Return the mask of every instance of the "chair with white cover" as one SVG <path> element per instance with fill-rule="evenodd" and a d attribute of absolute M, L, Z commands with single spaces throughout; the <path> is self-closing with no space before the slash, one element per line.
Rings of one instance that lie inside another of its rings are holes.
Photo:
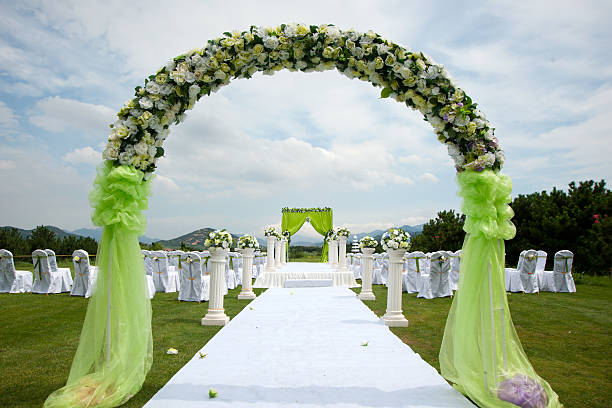
<path fill-rule="evenodd" d="M 19 293 L 32 292 L 33 276 L 31 272 L 27 271 L 16 270 L 13 258 L 13 254 L 9 251 L 4 249 L 0 249 L 0 293 Z"/>
<path fill-rule="evenodd" d="M 382 279 L 382 254 L 376 254 L 376 252 L 373 256 L 372 284 L 376 284 L 379 285 L 384 284 L 384 283 Z"/>
<path fill-rule="evenodd" d="M 381 273 L 381 279 L 382 281 L 385 286 L 388 284 L 389 262 L 388 254 L 387 253 L 383 253 L 381 259 L 380 257 Z"/>
<path fill-rule="evenodd" d="M 178 297 L 178 301 L 192 301 L 200 303 L 200 302 L 209 300 L 210 284 L 210 275 L 205 275 L 203 271 L 203 263 L 200 256 L 197 252 L 188 252 L 181 255 L 181 265 L 182 267 L 180 272 L 181 278 L 181 285 Z"/>
<path fill-rule="evenodd" d="M 354 276 L 355 279 L 362 279 L 361 262 L 361 255 L 359 254 L 353 254 L 352 257 L 352 264 L 351 266 Z"/>
<path fill-rule="evenodd" d="M 459 280 L 461 256 L 462 250 L 458 250 L 454 252 L 449 252 L 449 256 L 451 257 L 450 262 L 450 276 L 449 274 L 450 279 L 451 289 L 456 292 Z"/>
<path fill-rule="evenodd" d="M 146 275 L 151 276 L 153 275 L 153 256 L 150 251 L 146 250 L 141 250 L 141 252 L 143 256 L 143 260 L 145 272 Z"/>
<path fill-rule="evenodd" d="M 576 288 L 572 273 L 572 269 L 574 256 L 572 252 L 568 250 L 561 250 L 556 253 L 554 257 L 553 282 L 554 288 L 554 292 L 576 293 Z"/>
<path fill-rule="evenodd" d="M 519 270 L 521 282 L 523 289 L 523 293 L 538 293 L 539 289 L 538 282 L 535 270 L 537 263 L 537 251 L 533 250 L 527 250 L 523 257 L 523 261 L 521 262 L 521 266 Z"/>
<path fill-rule="evenodd" d="M 161 292 L 170 293 L 178 291 L 180 288 L 180 283 L 178 273 L 174 267 L 169 265 L 166 251 L 152 251 L 151 254 L 153 257 L 153 280 L 157 292 Z"/>
<path fill-rule="evenodd" d="M 505 286 L 507 292 L 522 292 L 524 291 L 520 274 L 520 270 L 522 266 L 524 259 L 527 250 L 523 250 L 520 254 L 517 264 L 517 268 L 504 268 L 505 276 Z"/>
<path fill-rule="evenodd" d="M 235 252 L 229 252 L 229 258 L 231 258 L 231 269 L 234 273 L 235 282 L 236 286 L 242 285 L 242 254 Z"/>
<path fill-rule="evenodd" d="M 450 253 L 446 251 L 437 251 L 432 253 L 430 259 L 430 268 L 429 279 L 424 281 L 422 287 L 417 296 L 416 297 L 430 299 L 437 297 L 443 297 L 452 296 L 452 290 L 450 284 Z"/>
<path fill-rule="evenodd" d="M 404 286 L 408 294 L 409 293 L 417 293 L 422 285 L 422 276 L 427 275 L 426 264 L 426 255 L 420 251 L 414 251 L 406 255 L 406 260 L 405 264 L 406 268 L 406 273 L 404 276 Z"/>
<path fill-rule="evenodd" d="M 32 253 L 32 258 L 34 266 L 34 280 L 32 290 L 33 293 L 47 294 L 62 293 L 63 279 L 62 275 L 57 272 L 52 272 L 50 267 L 48 254 L 44 250 L 38 249 Z"/>
<path fill-rule="evenodd" d="M 554 291 L 553 275 L 552 272 L 546 272 L 545 269 L 547 258 L 547 253 L 542 250 L 537 250 L 537 259 L 535 272 L 538 282 L 538 286 L 540 291 Z"/>
<path fill-rule="evenodd" d="M 84 250 L 75 250 L 72 255 L 75 274 L 70 296 L 84 296 L 86 299 L 90 297 L 94 290 L 97 277 L 98 270 L 96 266 L 91 266 L 89 260 L 89 254 Z"/>
<path fill-rule="evenodd" d="M 73 283 L 73 279 L 71 273 L 70 268 L 59 268 L 57 264 L 56 255 L 54 251 L 50 249 L 43 250 L 47 253 L 51 270 L 51 272 L 59 273 L 62 277 L 62 292 L 69 292 L 71 289 Z"/>
<path fill-rule="evenodd" d="M 226 263 L 225 268 L 225 285 L 228 290 L 234 289 L 236 287 L 236 283 L 235 274 L 231 268 L 230 267 L 230 256 L 228 255 L 225 260 Z"/>
<path fill-rule="evenodd" d="M 180 269 L 181 264 L 180 259 L 181 261 L 181 256 L 186 252 L 179 250 L 176 250 L 168 252 L 168 261 L 170 266 L 174 266 L 177 271 Z"/>

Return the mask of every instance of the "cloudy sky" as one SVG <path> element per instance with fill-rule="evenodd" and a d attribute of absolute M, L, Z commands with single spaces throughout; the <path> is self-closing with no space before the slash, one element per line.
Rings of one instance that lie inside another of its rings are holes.
<path fill-rule="evenodd" d="M 231 2 L 194 1 L 0 1 L 0 224 L 29 228 L 49 223 L 69 230 L 91 226 L 88 195 L 113 116 L 139 85 L 169 59 L 231 30 L 293 22 L 309 24 L 333 23 L 341 29 L 372 30 L 407 48 L 425 52 L 447 68 L 492 122 L 507 156 L 504 172 L 514 179 L 514 195 L 565 186 L 572 180 L 610 179 L 612 172 L 611 114 L 612 96 L 612 3 L 608 1 L 508 1 L 496 2 L 376 1 L 235 1 Z M 311 74 L 281 72 L 272 77 L 257 75 L 249 81 L 239 80 L 200 101 L 183 124 L 173 129 L 166 143 L 166 157 L 160 161 L 148 212 L 148 237 L 171 238 L 202 227 L 224 227 L 234 232 L 262 234 L 265 225 L 280 223 L 281 207 L 333 206 L 335 223 L 359 232 L 396 225 L 424 223 L 442 209 L 460 209 L 452 162 L 426 122 L 399 102 L 378 99 L 380 89 L 331 71 Z"/>

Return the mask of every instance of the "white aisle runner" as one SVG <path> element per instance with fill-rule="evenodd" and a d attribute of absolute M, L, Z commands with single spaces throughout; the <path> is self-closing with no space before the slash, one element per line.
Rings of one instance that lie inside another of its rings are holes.
<path fill-rule="evenodd" d="M 449 385 L 436 371 L 396 337 L 349 289 L 340 287 L 317 288 L 270 289 L 252 302 L 204 346 L 201 352 L 208 355 L 203 359 L 197 354 L 144 406 L 152 408 L 231 407 L 311 407 L 318 406 L 351 407 L 474 407 L 471 403 Z M 210 400 L 208 394 L 210 387 L 219 392 L 217 398 Z"/>

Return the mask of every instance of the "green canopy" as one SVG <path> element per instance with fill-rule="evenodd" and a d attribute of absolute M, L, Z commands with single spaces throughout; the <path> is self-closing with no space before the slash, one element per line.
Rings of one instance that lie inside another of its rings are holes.
<path fill-rule="evenodd" d="M 327 232 L 333 229 L 333 212 L 331 208 L 326 207 L 324 208 L 283 208 L 282 213 L 282 220 L 281 227 L 283 232 L 288 231 L 291 236 L 301 229 L 301 228 L 306 221 L 308 219 L 314 230 L 323 236 L 325 236 Z M 322 249 L 321 262 L 327 262 L 328 258 L 328 242 L 325 241 Z"/>

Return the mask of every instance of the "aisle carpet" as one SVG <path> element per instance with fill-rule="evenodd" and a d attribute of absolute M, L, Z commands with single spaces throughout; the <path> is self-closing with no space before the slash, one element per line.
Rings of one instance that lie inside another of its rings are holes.
<path fill-rule="evenodd" d="M 202 348 L 203 358 L 197 354 L 144 406 L 149 408 L 236 407 L 309 407 L 322 406 L 347 407 L 474 407 L 471 403 L 449 385 L 437 372 L 383 325 L 378 317 L 347 288 L 339 287 L 321 288 L 272 288 L 253 301 Z M 210 387 L 219 392 L 217 398 L 209 399 Z"/>

